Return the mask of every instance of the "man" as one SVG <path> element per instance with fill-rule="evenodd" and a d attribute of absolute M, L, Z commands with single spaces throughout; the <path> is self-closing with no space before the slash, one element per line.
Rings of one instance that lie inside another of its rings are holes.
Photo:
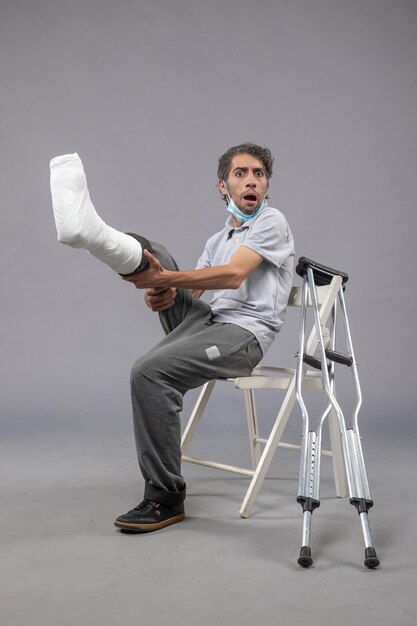
<path fill-rule="evenodd" d="M 267 206 L 266 201 L 273 162 L 269 149 L 249 143 L 230 148 L 219 160 L 218 187 L 230 213 L 225 228 L 210 238 L 194 270 L 180 271 L 172 257 L 164 247 L 135 234 L 124 235 L 107 226 L 97 215 L 90 201 L 81 162 L 76 154 L 58 157 L 51 162 L 51 186 L 58 237 L 63 243 L 87 249 L 140 289 L 145 289 L 145 301 L 152 310 L 158 312 L 166 337 L 134 364 L 131 377 L 132 404 L 135 436 L 140 468 L 145 481 L 144 500 L 135 508 L 116 519 L 115 526 L 129 532 L 149 532 L 180 521 L 184 518 L 185 483 L 181 474 L 180 417 L 184 393 L 213 379 L 249 375 L 267 350 L 283 323 L 286 305 L 292 283 L 294 248 L 291 232 L 284 216 L 277 210 Z M 214 290 L 209 304 L 198 298 L 206 290 Z"/>

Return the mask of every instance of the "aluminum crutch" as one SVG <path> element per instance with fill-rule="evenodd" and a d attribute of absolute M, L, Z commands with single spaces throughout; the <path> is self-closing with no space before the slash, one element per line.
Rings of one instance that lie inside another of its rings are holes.
<path fill-rule="evenodd" d="M 378 566 L 379 562 L 372 541 L 369 524 L 368 513 L 373 504 L 370 493 L 358 428 L 358 413 L 362 402 L 362 398 L 344 297 L 344 286 L 348 279 L 347 275 L 302 257 L 297 266 L 297 273 L 303 277 L 303 288 L 297 373 L 297 397 L 303 417 L 303 441 L 300 465 L 299 494 L 297 500 L 303 507 L 303 543 L 298 561 L 301 566 L 308 567 L 313 563 L 311 556 L 310 539 L 311 517 L 314 510 L 320 505 L 319 496 L 321 441 L 322 425 L 333 408 L 339 423 L 350 501 L 357 509 L 360 516 L 365 545 L 365 566 L 372 569 Z M 342 283 L 339 288 L 338 297 L 344 323 L 347 351 L 347 355 L 335 351 L 336 310 L 337 300 L 333 310 L 330 348 L 326 346 L 320 319 L 316 284 L 329 284 L 333 277 L 338 275 L 342 277 Z M 319 421 L 317 432 L 310 430 L 308 414 L 302 395 L 302 381 L 306 365 L 321 369 L 324 386 L 328 400 L 328 404 Z M 344 416 L 334 394 L 334 363 L 339 363 L 349 367 L 352 373 L 356 399 L 351 428 L 346 429 Z M 308 293 L 311 297 L 319 353 L 319 357 L 305 353 L 305 330 Z"/>
<path fill-rule="evenodd" d="M 358 415 L 362 402 L 362 397 L 347 313 L 343 289 L 340 289 L 338 296 L 345 328 L 347 348 L 352 359 L 351 368 L 356 396 L 356 404 L 353 412 L 351 429 L 345 429 L 342 433 L 344 440 L 342 440 L 346 466 L 350 502 L 357 510 L 360 518 L 365 546 L 365 566 L 371 569 L 378 567 L 380 563 L 373 545 L 370 529 L 368 513 L 373 504 L 371 496 L 361 443 L 358 422 Z"/>
<path fill-rule="evenodd" d="M 319 420 L 317 431 L 310 430 L 310 422 L 308 412 L 302 394 L 302 380 L 306 367 L 304 363 L 310 364 L 317 369 L 321 364 L 316 357 L 309 359 L 305 353 L 305 345 L 306 341 L 305 334 L 306 318 L 308 295 L 308 286 L 307 275 L 303 280 L 301 315 L 299 344 L 296 379 L 296 397 L 301 409 L 303 421 L 303 429 L 299 476 L 299 484 L 297 501 L 303 507 L 303 534 L 302 545 L 298 562 L 302 567 L 310 567 L 313 562 L 311 555 L 310 541 L 311 521 L 314 510 L 320 506 L 319 493 L 322 429 L 324 421 L 331 411 L 332 406 L 329 402 Z M 332 311 L 332 329 L 331 336 L 326 336 L 326 344 L 330 344 L 334 350 L 334 339 L 335 315 Z M 334 365 L 332 362 L 329 374 L 332 386 L 334 377 Z"/>

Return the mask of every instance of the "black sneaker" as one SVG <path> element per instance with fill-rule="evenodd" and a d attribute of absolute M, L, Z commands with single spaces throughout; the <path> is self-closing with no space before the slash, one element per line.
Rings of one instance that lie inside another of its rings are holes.
<path fill-rule="evenodd" d="M 137 507 L 123 515 L 119 516 L 114 523 L 115 526 L 125 531 L 140 533 L 154 531 L 183 520 L 185 516 L 183 503 L 172 506 L 168 506 L 160 503 L 148 500 L 143 500 Z"/>

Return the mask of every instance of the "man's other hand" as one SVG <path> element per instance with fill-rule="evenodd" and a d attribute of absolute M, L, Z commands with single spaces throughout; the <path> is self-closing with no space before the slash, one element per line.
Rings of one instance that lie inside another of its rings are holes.
<path fill-rule="evenodd" d="M 172 287 L 166 288 L 149 288 L 145 290 L 144 298 L 147 305 L 152 311 L 157 312 L 168 310 L 170 308 L 174 305 L 177 292 L 176 288 Z"/>

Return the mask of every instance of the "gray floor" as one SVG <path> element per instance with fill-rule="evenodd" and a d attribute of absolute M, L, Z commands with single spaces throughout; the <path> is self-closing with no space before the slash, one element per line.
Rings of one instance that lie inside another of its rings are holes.
<path fill-rule="evenodd" d="M 312 540 L 315 563 L 309 571 L 296 565 L 301 535 L 301 509 L 296 502 L 298 455 L 280 450 L 255 506 L 253 517 L 243 520 L 237 512 L 247 484 L 247 479 L 190 465 L 183 466 L 189 489 L 186 521 L 155 534 L 128 536 L 113 528 L 113 518 L 137 503 L 140 493 L 130 431 L 127 426 L 120 434 L 111 429 L 60 429 L 9 436 L 2 440 L 1 453 L 2 492 L 1 497 L 1 623 L 10 626 L 72 626 L 120 624 L 187 625 L 212 626 L 222 624 L 276 624 L 388 625 L 409 626 L 417 624 L 415 545 L 416 539 L 416 466 L 414 441 L 366 439 L 364 447 L 375 506 L 369 517 L 382 568 L 373 572 L 364 568 L 361 532 L 357 514 L 347 501 L 334 498 L 328 458 L 323 461 L 322 506 L 314 515 Z M 208 433 L 203 444 L 216 449 L 217 458 L 228 457 L 241 447 L 241 439 L 231 432 L 220 440 Z"/>

